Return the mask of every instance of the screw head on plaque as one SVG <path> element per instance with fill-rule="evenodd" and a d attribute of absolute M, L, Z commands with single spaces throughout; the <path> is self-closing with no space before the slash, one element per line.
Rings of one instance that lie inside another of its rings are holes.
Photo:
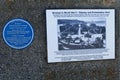
<path fill-rule="evenodd" d="M 3 38 L 6 44 L 11 47 L 15 49 L 22 49 L 29 46 L 30 45 L 32 41 L 34 36 L 34 32 L 32 27 L 28 21 L 21 19 L 17 18 L 19 19 L 13 19 L 8 22 L 4 27 L 3 32 Z"/>

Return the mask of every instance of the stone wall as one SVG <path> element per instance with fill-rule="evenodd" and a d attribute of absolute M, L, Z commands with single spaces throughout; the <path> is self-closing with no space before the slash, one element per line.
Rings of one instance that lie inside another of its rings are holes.
<path fill-rule="evenodd" d="M 119 43 L 119 26 L 120 20 L 119 22 L 120 8 L 120 1 L 118 0 L 0 0 L 0 50 L 0 80 L 119 80 L 120 72 L 119 74 L 120 69 L 119 64 L 120 66 Z M 116 10 L 116 55 L 116 59 L 112 60 L 108 60 L 90 61 L 73 62 L 63 63 L 57 63 L 49 64 L 48 65 L 47 60 L 46 31 L 46 26 L 45 11 L 46 9 L 50 9 L 52 8 L 66 8 L 78 9 L 89 8 L 87 9 L 94 8 L 115 8 Z M 14 18 L 22 18 L 30 22 L 34 29 L 35 34 L 34 39 L 32 43 L 29 47 L 26 48 L 21 50 L 17 50 L 9 47 L 4 41 L 2 37 L 2 33 L 4 26 L 9 20 L 10 20 Z"/>

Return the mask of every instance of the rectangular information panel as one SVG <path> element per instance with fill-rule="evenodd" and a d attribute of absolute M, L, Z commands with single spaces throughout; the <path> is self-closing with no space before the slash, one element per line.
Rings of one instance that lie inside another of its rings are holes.
<path fill-rule="evenodd" d="M 47 37 L 47 41 L 48 59 L 48 63 L 59 62 L 79 61 L 94 60 L 113 59 L 115 59 L 115 10 L 113 9 L 48 9 L 47 11 L 46 9 L 46 13 Z"/>

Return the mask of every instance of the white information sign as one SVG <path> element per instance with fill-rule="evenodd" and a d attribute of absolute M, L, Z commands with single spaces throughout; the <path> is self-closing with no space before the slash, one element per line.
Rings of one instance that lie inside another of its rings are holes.
<path fill-rule="evenodd" d="M 79 61 L 94 60 L 113 59 L 115 59 L 115 10 L 113 9 L 50 9 L 46 10 L 46 17 L 47 35 L 47 41 L 48 59 L 48 63 L 61 62 Z"/>

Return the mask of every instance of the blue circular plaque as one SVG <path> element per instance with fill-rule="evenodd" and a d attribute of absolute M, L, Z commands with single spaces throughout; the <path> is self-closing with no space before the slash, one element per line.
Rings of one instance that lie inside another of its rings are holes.
<path fill-rule="evenodd" d="M 26 47 L 29 46 L 33 39 L 34 34 L 32 26 L 25 20 L 21 19 L 14 19 L 10 21 L 9 21 L 5 26 L 3 30 L 3 37 L 6 43 L 11 47 L 17 49 L 21 49 Z"/>

